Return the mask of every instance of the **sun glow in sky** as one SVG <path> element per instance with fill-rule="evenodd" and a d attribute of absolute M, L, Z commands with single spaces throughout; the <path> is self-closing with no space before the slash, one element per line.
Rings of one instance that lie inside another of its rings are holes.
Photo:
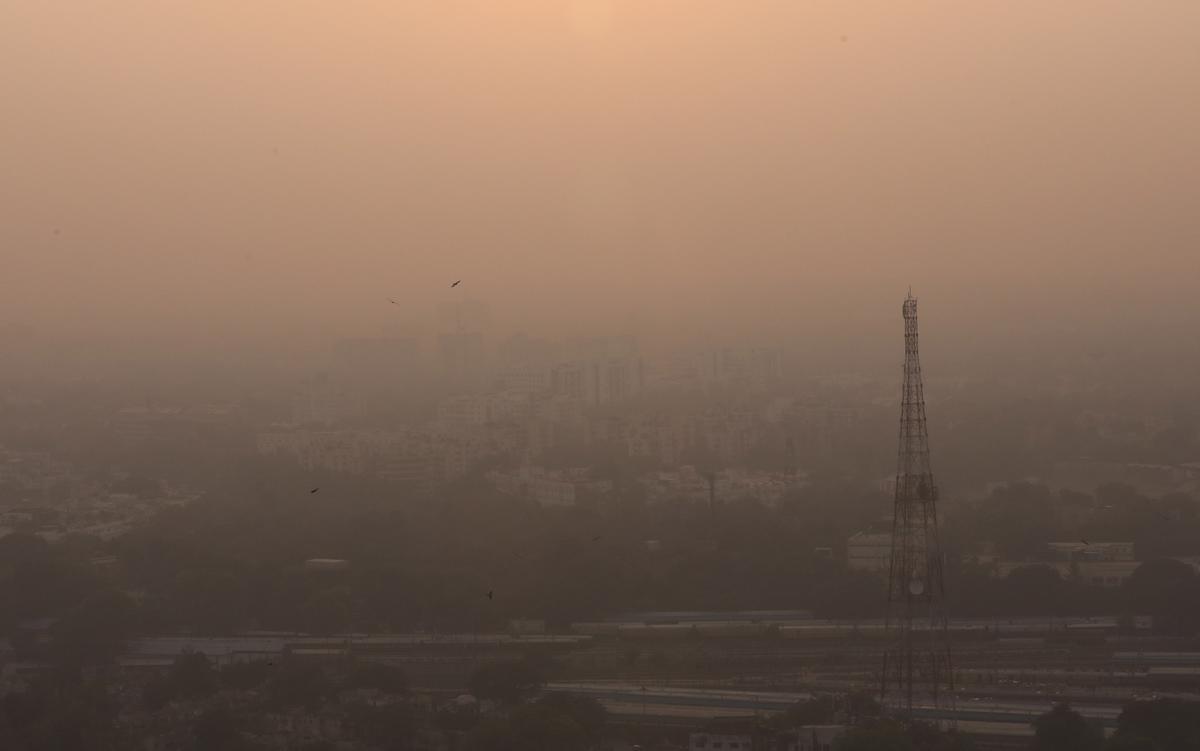
<path fill-rule="evenodd" d="M 613 3 L 609 0 L 570 0 L 567 5 L 571 27 L 576 33 L 586 37 L 602 37 L 609 33 L 612 28 L 613 20 Z"/>

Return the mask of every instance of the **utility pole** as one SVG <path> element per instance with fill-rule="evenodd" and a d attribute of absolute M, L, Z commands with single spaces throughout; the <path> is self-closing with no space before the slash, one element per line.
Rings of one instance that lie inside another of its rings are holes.
<path fill-rule="evenodd" d="M 707 478 L 709 490 L 708 506 L 709 514 L 709 532 L 710 542 L 714 547 L 716 543 L 715 499 L 716 470 L 710 468 L 707 474 Z"/>
<path fill-rule="evenodd" d="M 795 481 L 798 474 L 798 467 L 796 449 L 795 443 L 793 437 L 789 434 L 786 440 L 786 473 L 790 481 Z"/>

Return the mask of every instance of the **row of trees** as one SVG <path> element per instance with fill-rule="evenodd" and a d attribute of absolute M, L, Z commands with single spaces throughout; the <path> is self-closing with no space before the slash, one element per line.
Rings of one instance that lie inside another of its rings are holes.
<path fill-rule="evenodd" d="M 1169 699 L 1160 699 L 1152 701 L 1135 702 L 1126 706 L 1119 717 L 1116 732 L 1106 740 L 1102 728 L 1096 723 L 1085 718 L 1065 704 L 1060 704 L 1034 722 L 1035 738 L 1034 751 L 1193 751 L 1200 747 L 1200 703 Z"/>
<path fill-rule="evenodd" d="M 963 545 L 982 540 L 995 542 L 1004 558 L 1020 560 L 1044 554 L 1046 541 L 1087 539 L 1132 541 L 1139 550 L 1154 550 L 1158 555 L 1173 556 L 1198 554 L 1195 541 L 1200 533 L 1200 507 L 1191 495 L 1175 493 L 1149 498 L 1127 484 L 1111 483 L 1098 486 L 1093 494 L 1066 489 L 1053 491 L 1045 485 L 1031 482 L 1015 482 L 996 487 L 975 508 L 950 508 L 951 522 L 946 535 Z"/>
<path fill-rule="evenodd" d="M 814 555 L 814 548 L 834 545 L 886 508 L 886 499 L 833 481 L 820 484 L 775 510 L 748 503 L 698 507 L 690 504 L 599 508 L 549 509 L 494 494 L 481 484 L 465 484 L 433 504 L 411 506 L 363 480 L 339 486 L 330 478 L 268 478 L 249 466 L 246 475 L 186 509 L 170 513 L 151 526 L 111 543 L 73 537 L 53 545 L 23 534 L 0 539 L 0 630 L 21 642 L 13 627 L 29 618 L 62 617 L 64 638 L 73 621 L 117 618 L 110 626 L 81 630 L 78 646 L 86 651 L 86 633 L 190 631 L 205 634 L 224 634 L 255 627 L 319 633 L 416 629 L 470 631 L 500 628 L 511 618 L 542 617 L 557 625 L 642 609 L 811 609 L 826 617 L 873 617 L 884 613 L 883 582 L 876 576 L 846 570 L 844 562 Z M 1190 633 L 1200 628 L 1199 581 L 1186 565 L 1167 560 L 1147 562 L 1122 593 L 1062 580 L 1053 570 L 1033 564 L 1000 581 L 987 570 L 959 565 L 954 543 L 972 530 L 964 520 L 948 532 L 947 586 L 955 616 L 1154 614 L 1171 632 Z M 303 560 L 314 557 L 345 557 L 352 563 L 350 571 L 323 575 L 303 570 Z M 91 562 L 104 554 L 116 554 L 118 566 L 100 569 Z M 117 591 L 136 592 L 136 604 L 122 600 Z M 650 538 L 661 542 L 653 551 L 643 543 Z"/>
<path fill-rule="evenodd" d="M 198 751 L 257 748 L 256 736 L 266 715 L 271 713 L 336 711 L 349 737 L 368 742 L 372 747 L 386 751 L 405 749 L 422 721 L 407 703 L 371 704 L 347 698 L 347 690 L 368 689 L 398 698 L 408 692 L 404 672 L 386 665 L 349 660 L 338 664 L 320 664 L 292 658 L 229 665 L 219 669 L 201 653 L 184 653 L 164 675 L 145 683 L 137 705 L 122 705 L 118 698 L 131 684 L 108 671 L 82 671 L 63 666 L 44 672 L 25 690 L 6 693 L 0 700 L 0 748 L 22 751 L 26 749 L 97 750 L 137 747 L 161 734 L 169 746 Z M 149 718 L 136 723 L 128 720 L 144 712 Z M 172 712 L 178 706 L 186 707 L 184 712 Z"/>

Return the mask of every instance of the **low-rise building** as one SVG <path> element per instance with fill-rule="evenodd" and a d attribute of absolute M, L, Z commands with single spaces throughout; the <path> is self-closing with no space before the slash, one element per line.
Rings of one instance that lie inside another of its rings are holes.
<path fill-rule="evenodd" d="M 833 751 L 839 741 L 846 733 L 848 728 L 844 725 L 807 725 L 784 734 L 777 738 L 776 751 Z"/>
<path fill-rule="evenodd" d="M 689 737 L 689 751 L 753 751 L 753 740 L 752 735 L 732 734 L 693 733 Z"/>
<path fill-rule="evenodd" d="M 517 619 L 509 621 L 509 633 L 516 635 L 542 635 L 546 633 L 546 624 L 544 620 L 536 619 Z"/>
<path fill-rule="evenodd" d="M 1047 545 L 1054 559 L 1060 561 L 1135 561 L 1135 548 L 1133 542 L 1079 542 L 1051 542 Z"/>
<path fill-rule="evenodd" d="M 857 532 L 847 540 L 847 565 L 851 570 L 864 571 L 876 573 L 884 573 L 889 570 L 891 557 L 892 537 L 891 533 L 865 532 Z"/>
<path fill-rule="evenodd" d="M 1040 557 L 1023 561 L 1006 560 L 998 562 L 994 570 L 997 577 L 1005 577 L 1018 568 L 1042 565 L 1057 571 L 1060 577 L 1099 587 L 1114 588 L 1122 586 L 1142 563 L 1135 559 L 1133 542 L 1080 542 L 1048 542 L 1045 554 Z"/>
<path fill-rule="evenodd" d="M 497 490 L 505 494 L 525 496 L 544 506 L 575 506 L 585 499 L 592 500 L 612 492 L 613 484 L 609 481 L 590 478 L 587 469 L 549 470 L 538 467 L 524 466 L 515 471 L 494 471 L 487 474 L 488 479 Z"/>
<path fill-rule="evenodd" d="M 698 503 L 706 503 L 710 496 L 710 488 L 709 479 L 693 466 L 685 465 L 673 471 L 655 472 L 643 477 L 641 481 L 648 502 L 683 501 Z"/>
<path fill-rule="evenodd" d="M 349 561 L 342 559 L 313 558 L 305 561 L 304 565 L 305 571 L 316 572 L 336 572 L 349 570 L 350 566 Z"/>
<path fill-rule="evenodd" d="M 447 399 L 438 405 L 436 422 L 436 426 L 439 431 L 447 433 L 460 433 L 479 429 L 491 419 L 488 399 L 485 395 L 473 394 L 466 394 Z"/>

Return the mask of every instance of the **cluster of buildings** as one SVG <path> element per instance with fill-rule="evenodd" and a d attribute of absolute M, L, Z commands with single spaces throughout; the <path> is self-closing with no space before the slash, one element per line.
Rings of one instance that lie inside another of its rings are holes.
<path fill-rule="evenodd" d="M 153 497 L 145 497 L 122 493 L 110 493 L 74 500 L 38 514 L 31 515 L 9 529 L 34 529 L 36 535 L 48 541 L 53 541 L 72 534 L 80 534 L 110 540 L 125 534 L 165 510 L 182 507 L 195 500 L 199 495 L 170 492 Z M 30 521 L 34 522 L 30 528 L 25 525 Z"/>
<path fill-rule="evenodd" d="M 714 457 L 717 462 L 735 463 L 753 443 L 749 436 L 736 448 L 722 437 L 722 423 L 705 415 L 693 422 L 685 417 L 677 423 L 678 432 L 665 429 L 652 435 L 629 426 L 645 426 L 650 421 L 604 417 L 590 417 L 565 411 L 565 419 L 557 420 L 551 415 L 492 420 L 485 400 L 473 396 L 453 398 L 439 406 L 435 420 L 428 426 L 398 430 L 322 429 L 280 426 L 256 435 L 256 448 L 260 455 L 289 459 L 307 470 L 373 476 L 430 492 L 490 463 L 499 466 L 486 474 L 492 485 L 506 494 L 521 495 L 547 505 L 573 505 L 583 498 L 596 498 L 612 491 L 611 483 L 602 487 L 578 469 L 551 470 L 537 466 L 532 460 L 561 445 L 606 454 L 615 448 L 621 455 L 648 461 L 635 480 L 650 501 L 688 500 L 707 501 L 711 495 L 723 501 L 751 499 L 773 507 L 807 482 L 802 471 L 783 472 L 732 468 L 703 472 L 690 464 L 680 464 L 688 451 Z"/>
<path fill-rule="evenodd" d="M 1200 495 L 1200 462 L 1189 462 L 1177 464 L 1104 461 L 1093 459 L 1077 459 L 1070 461 L 1055 462 L 1048 480 L 1055 485 L 1086 492 L 1105 484 L 1121 484 L 1130 486 L 1145 494 L 1158 496 L 1174 493 Z"/>
<path fill-rule="evenodd" d="M 483 436 L 470 439 L 435 432 L 414 430 L 316 429 L 283 427 L 257 434 L 255 444 L 260 455 L 287 459 L 307 470 L 373 476 L 425 492 L 461 478 L 475 465 L 498 450 L 496 443 Z"/>
<path fill-rule="evenodd" d="M 782 384 L 783 358 L 779 350 L 764 348 L 727 348 L 696 353 L 651 367 L 630 338 L 592 339 L 553 343 L 518 335 L 500 345 L 489 363 L 481 355 L 482 338 L 458 326 L 475 315 L 465 308 L 451 312 L 454 325 L 439 339 L 442 395 L 410 423 L 384 429 L 370 424 L 370 389 L 351 374 L 363 368 L 416 368 L 417 349 L 403 342 L 358 341 L 342 343 L 334 353 L 348 362 L 304 383 L 294 392 L 289 420 L 258 430 L 254 443 L 258 454 L 288 459 L 307 469 L 375 476 L 429 492 L 476 471 L 490 470 L 486 477 L 500 492 L 527 497 L 545 505 L 573 505 L 612 492 L 574 470 L 542 468 L 563 465 L 562 456 L 573 456 L 577 467 L 601 458 L 623 457 L 639 470 L 637 481 L 652 500 L 680 499 L 707 500 L 712 492 L 724 500 L 749 498 L 774 505 L 803 480 L 794 454 L 831 442 L 831 435 L 855 427 L 862 415 L 849 409 L 779 398 L 762 406 L 713 406 L 708 403 L 656 399 L 651 412 L 636 397 L 651 390 L 682 386 L 769 389 Z M 790 451 L 785 473 L 743 470 L 751 453 L 764 452 L 780 463 Z M 693 467 L 698 462 L 721 469 L 712 483 Z M 458 378 L 464 368 L 478 368 L 472 378 Z"/>
<path fill-rule="evenodd" d="M 1062 579 L 1077 581 L 1092 586 L 1114 588 L 1122 586 L 1141 565 L 1132 542 L 1077 541 L 1073 542 L 1047 542 L 1041 554 L 1022 560 L 1006 560 L 998 556 L 994 544 L 982 543 L 964 559 L 968 562 L 983 567 L 995 578 L 1004 578 L 1017 569 L 1032 566 L 1044 566 L 1055 570 Z M 864 531 L 853 534 L 846 542 L 846 562 L 849 569 L 887 576 L 890 566 L 892 536 L 889 532 Z"/>
<path fill-rule="evenodd" d="M 1062 579 L 1076 580 L 1089 585 L 1112 588 L 1122 586 L 1142 563 L 1136 559 L 1133 542 L 1078 542 L 1048 542 L 1043 554 L 1031 561 L 1019 561 L 1003 560 L 996 561 L 992 570 L 994 576 L 1004 577 L 1018 568 L 1031 565 L 1042 565 L 1054 569 Z"/>
<path fill-rule="evenodd" d="M 184 506 L 197 498 L 199 493 L 177 489 L 157 482 L 144 481 L 135 493 L 122 488 L 131 484 L 117 474 L 106 479 L 87 478 L 70 463 L 57 459 L 49 453 L 12 451 L 0 447 L 0 538 L 15 533 L 28 533 L 52 542 L 69 534 L 81 534 L 107 539 L 118 537 L 164 510 Z"/>
<path fill-rule="evenodd" d="M 164 440 L 176 440 L 189 434 L 205 430 L 221 430 L 240 423 L 245 418 L 240 408 L 227 404 L 202 404 L 187 406 L 171 406 L 147 404 L 120 408 L 107 420 L 106 431 L 116 444 L 125 447 L 137 447 Z"/>
<path fill-rule="evenodd" d="M 767 735 L 757 730 L 752 722 L 736 720 L 710 723 L 713 730 L 689 734 L 688 751 L 832 751 L 850 727 L 843 724 L 807 725 Z"/>
<path fill-rule="evenodd" d="M 766 347 L 720 347 L 676 355 L 665 362 L 653 378 L 654 382 L 675 387 L 701 386 L 734 387 L 749 390 L 765 390 L 777 386 L 782 382 L 785 370 L 784 356 L 779 349 Z"/>
<path fill-rule="evenodd" d="M 796 474 L 739 469 L 721 470 L 705 474 L 689 464 L 674 470 L 652 472 L 640 479 L 648 502 L 682 501 L 697 503 L 712 501 L 731 502 L 745 500 L 755 501 L 769 507 L 777 507 L 788 494 L 805 486 L 807 482 L 803 473 Z"/>
<path fill-rule="evenodd" d="M 0 446 L 0 490 L 4 495 L 0 502 L 6 502 L 10 505 L 25 502 L 33 503 L 42 501 L 51 490 L 62 490 L 79 484 L 81 480 L 70 463 L 56 458 L 50 452 L 36 451 L 19 451 Z"/>
<path fill-rule="evenodd" d="M 537 467 L 523 466 L 515 470 L 507 471 L 495 470 L 487 474 L 488 481 L 499 491 L 505 494 L 527 498 L 547 507 L 587 505 L 602 501 L 613 492 L 613 483 L 609 480 L 592 478 L 588 468 L 577 468 L 561 470 L 549 470 Z"/>

